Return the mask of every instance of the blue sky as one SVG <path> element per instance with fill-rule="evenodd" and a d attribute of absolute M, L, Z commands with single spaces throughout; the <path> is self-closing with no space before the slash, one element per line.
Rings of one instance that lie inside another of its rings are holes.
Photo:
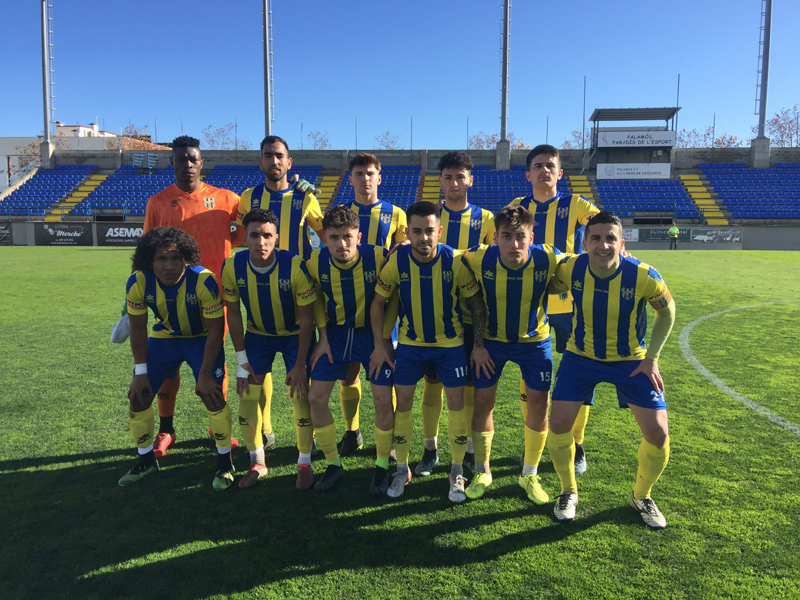
<path fill-rule="evenodd" d="M 359 148 L 374 148 L 376 136 L 388 130 L 399 137 L 399 146 L 409 149 L 413 117 L 413 148 L 464 148 L 468 132 L 499 132 L 501 0 L 450 0 L 361 3 L 302 0 L 274 0 L 275 132 L 288 140 L 291 148 L 300 147 L 300 118 L 306 131 L 326 131 L 333 148 L 354 148 L 357 117 Z M 509 130 L 531 145 L 544 141 L 549 116 L 549 142 L 558 145 L 582 122 L 584 74 L 587 78 L 586 117 L 594 108 L 674 106 L 678 73 L 681 77 L 679 129 L 710 127 L 715 113 L 717 131 L 745 137 L 757 120 L 754 109 L 760 0 L 674 0 L 668 3 L 643 0 L 544 2 L 517 0 L 512 6 Z M 153 132 L 155 119 L 160 142 L 184 133 L 200 136 L 202 128 L 237 121 L 239 136 L 256 145 L 264 133 L 261 0 L 175 2 L 168 0 L 125 2 L 54 0 L 56 118 L 68 124 L 97 122 L 116 133 L 130 121 Z M 0 39 L 4 83 L 0 101 L 0 136 L 35 136 L 43 129 L 39 2 L 3 1 L 4 34 Z M 799 103 L 800 1 L 775 0 L 767 114 Z"/>

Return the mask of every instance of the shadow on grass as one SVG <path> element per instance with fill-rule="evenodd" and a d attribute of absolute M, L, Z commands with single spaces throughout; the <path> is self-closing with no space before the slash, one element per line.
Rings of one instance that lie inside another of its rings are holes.
<path fill-rule="evenodd" d="M 234 487 L 220 494 L 210 488 L 215 466 L 214 454 L 205 439 L 178 443 L 176 453 L 161 460 L 161 471 L 126 489 L 115 484 L 132 462 L 130 449 L 0 463 L 0 483 L 5 495 L 6 538 L 0 554 L 5 597 L 62 596 L 72 597 L 155 596 L 167 588 L 176 597 L 204 597 L 242 592 L 270 583 L 275 593 L 291 595 L 297 578 L 353 570 L 393 567 L 446 569 L 490 561 L 525 548 L 554 543 L 606 521 L 635 523 L 636 515 L 622 507 L 587 516 L 563 525 L 551 520 L 552 504 L 540 507 L 518 503 L 520 490 L 514 486 L 499 486 L 480 501 L 453 506 L 447 499 L 447 476 L 443 473 L 424 479 L 414 479 L 401 500 L 375 499 L 367 494 L 372 468 L 350 468 L 334 490 L 325 494 L 296 491 L 294 465 L 274 468 L 266 480 L 247 492 Z M 489 531 L 501 522 L 531 518 L 531 526 L 498 538 Z M 281 465 L 295 451 L 281 447 L 269 456 Z M 241 475 L 247 460 L 239 454 L 235 459 Z M 512 463 L 500 469 L 513 471 Z"/>

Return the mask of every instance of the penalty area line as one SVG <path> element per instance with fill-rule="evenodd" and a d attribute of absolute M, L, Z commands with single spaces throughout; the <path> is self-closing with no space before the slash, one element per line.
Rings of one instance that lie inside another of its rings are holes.
<path fill-rule="evenodd" d="M 693 321 L 684 327 L 679 336 L 679 347 L 684 357 L 691 366 L 716 387 L 732 398 L 740 402 L 755 412 L 765 417 L 782 428 L 800 436 L 800 426 L 795 424 L 780 416 L 733 389 L 710 371 L 697 359 L 690 348 L 689 337 L 695 326 L 708 319 L 732 312 L 791 302 L 798 302 L 798 300 L 783 300 L 732 308 L 717 312 L 708 314 Z"/>

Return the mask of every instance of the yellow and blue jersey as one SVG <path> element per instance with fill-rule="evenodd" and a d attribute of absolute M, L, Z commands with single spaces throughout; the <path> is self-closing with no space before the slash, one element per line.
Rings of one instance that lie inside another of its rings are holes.
<path fill-rule="evenodd" d="M 382 247 L 363 244 L 357 248 L 357 255 L 348 265 L 342 265 L 334 260 L 327 248 L 315 249 L 306 264 L 311 278 L 317 289 L 318 303 L 324 303 L 324 321 L 321 313 L 315 312 L 318 326 L 337 326 L 353 328 L 370 327 L 369 311 L 380 271 L 387 251 Z"/>
<path fill-rule="evenodd" d="M 548 283 L 558 267 L 560 251 L 549 245 L 535 245 L 530 247 L 527 263 L 516 269 L 509 268 L 502 262 L 498 245 L 487 246 L 481 245 L 464 253 L 463 258 L 472 270 L 481 286 L 487 310 L 487 329 L 486 338 L 508 343 L 531 342 L 543 340 L 550 335 L 546 312 Z"/>
<path fill-rule="evenodd" d="M 406 239 L 405 234 L 407 227 L 407 219 L 404 211 L 398 207 L 388 202 L 379 200 L 373 205 L 363 205 L 353 201 L 343 204 L 358 215 L 360 224 L 360 231 L 362 235 L 361 243 L 383 247 L 389 249 L 396 244 Z"/>
<path fill-rule="evenodd" d="M 313 304 L 317 297 L 304 262 L 300 257 L 288 251 L 275 249 L 275 259 L 267 272 L 261 273 L 253 269 L 248 251 L 239 252 L 225 261 L 222 274 L 222 293 L 225 301 L 237 303 L 241 300 L 247 310 L 247 331 L 263 335 L 276 336 L 299 335 L 298 311 L 296 307 Z"/>
<path fill-rule="evenodd" d="M 128 279 L 126 290 L 127 313 L 134 315 L 146 314 L 149 307 L 155 317 L 155 322 L 151 327 L 150 338 L 196 337 L 207 335 L 207 329 L 202 318 L 223 318 L 223 311 L 219 285 L 216 276 L 209 270 L 199 266 L 195 267 L 186 266 L 181 280 L 172 287 L 164 287 L 152 271 L 135 271 Z"/>
<path fill-rule="evenodd" d="M 410 245 L 401 246 L 391 255 L 381 271 L 375 292 L 388 299 L 398 291 L 400 302 L 400 316 L 399 343 L 420 346 L 456 347 L 463 344 L 463 326 L 459 299 L 461 295 L 471 297 L 480 291 L 474 276 L 461 260 L 459 252 L 443 244 L 439 244 L 436 257 L 429 263 L 418 262 L 413 256 Z"/>
<path fill-rule="evenodd" d="M 322 214 L 318 201 L 311 191 L 301 192 L 296 189 L 296 183 L 282 191 L 272 191 L 263 184 L 248 189 L 242 194 L 239 205 L 237 224 L 242 225 L 243 218 L 251 210 L 260 208 L 272 210 L 277 216 L 279 221 L 278 232 L 278 248 L 296 254 L 302 258 L 309 258 L 312 249 L 309 228 L 318 231 L 322 229 Z"/>
<path fill-rule="evenodd" d="M 560 264 L 553 279 L 553 288 L 557 291 L 571 290 L 574 299 L 573 332 L 567 344 L 567 350 L 591 359 L 605 361 L 641 360 L 645 357 L 646 349 L 645 337 L 647 326 L 646 303 L 650 303 L 656 311 L 665 308 L 671 303 L 671 296 L 659 273 L 652 267 L 635 259 L 620 257 L 620 264 L 616 272 L 607 278 L 600 278 L 591 271 L 587 254 L 569 257 Z"/>
<path fill-rule="evenodd" d="M 466 209 L 459 211 L 452 211 L 443 205 L 440 220 L 442 230 L 441 239 L 443 243 L 457 250 L 465 250 L 481 244 L 490 245 L 494 243 L 494 217 L 490 211 L 474 205 L 468 205 Z"/>

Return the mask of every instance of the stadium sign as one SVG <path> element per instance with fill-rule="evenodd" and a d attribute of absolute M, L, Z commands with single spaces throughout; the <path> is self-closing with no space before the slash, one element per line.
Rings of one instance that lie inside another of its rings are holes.
<path fill-rule="evenodd" d="M 597 147 L 606 148 L 655 147 L 671 147 L 675 145 L 676 137 L 674 131 L 658 130 L 649 131 L 643 130 L 620 130 L 615 131 L 600 131 L 598 134 L 598 140 Z"/>
<path fill-rule="evenodd" d="M 641 228 L 639 231 L 639 242 L 663 242 L 665 243 L 669 241 L 668 228 Z M 678 241 L 685 242 L 690 242 L 690 230 L 686 228 L 679 228 Z"/>
<path fill-rule="evenodd" d="M 742 243 L 742 228 L 708 228 L 706 229 L 691 229 L 691 241 L 705 243 Z"/>
<path fill-rule="evenodd" d="M 669 179 L 671 175 L 670 163 L 597 163 L 596 180 L 630 179 Z"/>
<path fill-rule="evenodd" d="M 12 245 L 12 230 L 11 223 L 6 223 L 4 224 L 0 224 L 0 245 Z"/>
<path fill-rule="evenodd" d="M 45 222 L 43 223 L 34 223 L 34 237 L 36 246 L 89 246 L 93 245 L 91 224 L 76 224 L 54 223 Z"/>
<path fill-rule="evenodd" d="M 634 243 L 639 242 L 639 229 L 634 228 L 632 229 L 623 229 L 623 240 L 627 243 Z"/>
<path fill-rule="evenodd" d="M 121 223 L 96 223 L 97 241 L 97 246 L 135 246 L 143 233 L 143 227 Z"/>

